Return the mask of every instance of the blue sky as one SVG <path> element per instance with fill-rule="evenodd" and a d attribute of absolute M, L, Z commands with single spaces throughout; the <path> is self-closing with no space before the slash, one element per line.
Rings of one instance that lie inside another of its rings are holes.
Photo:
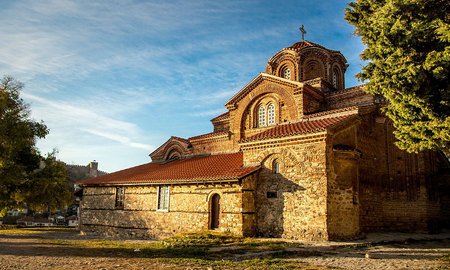
<path fill-rule="evenodd" d="M 343 53 L 350 65 L 346 74 L 346 87 L 360 84 L 353 76 L 361 69 L 362 61 L 358 58 L 363 49 L 360 39 L 352 34 L 354 30 L 344 19 L 344 10 L 348 1 L 259 1 L 255 0 L 177 1 L 68 1 L 64 0 L 22 1 L 0 0 L 0 75 L 11 75 L 26 84 L 22 96 L 31 106 L 32 118 L 45 121 L 51 133 L 37 144 L 43 154 L 58 148 L 60 159 L 71 164 L 85 164 L 94 159 L 98 161 L 100 169 L 110 172 L 151 161 L 148 154 L 172 135 L 186 138 L 212 131 L 211 118 L 225 111 L 224 103 L 258 74 L 264 71 L 267 60 L 278 51 L 300 40 L 299 25 L 304 24 L 307 31 L 306 39 Z"/>

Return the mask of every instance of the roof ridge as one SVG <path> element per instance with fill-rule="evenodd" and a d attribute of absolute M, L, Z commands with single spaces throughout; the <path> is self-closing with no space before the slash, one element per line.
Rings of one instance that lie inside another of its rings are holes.
<path fill-rule="evenodd" d="M 229 111 L 227 111 L 215 117 L 210 120 L 211 121 L 218 120 L 216 119 L 222 118 L 226 116 L 229 116 Z"/>
<path fill-rule="evenodd" d="M 350 113 L 346 114 L 335 115 L 330 117 L 314 118 L 302 118 L 301 120 L 294 122 L 289 122 L 274 126 L 259 133 L 253 135 L 240 141 L 240 143 L 277 138 L 290 136 L 304 134 L 313 133 L 324 130 L 350 118 L 353 114 Z"/>
<path fill-rule="evenodd" d="M 312 47 L 316 47 L 327 50 L 327 51 L 340 53 L 340 51 L 334 50 L 329 49 L 321 45 L 307 40 L 303 40 L 295 43 L 288 47 L 283 48 L 283 50 L 286 49 L 290 49 L 294 50 L 298 52 L 304 49 Z M 306 43 L 306 47 L 305 45 Z"/>
<path fill-rule="evenodd" d="M 325 111 L 315 113 L 311 114 L 305 115 L 299 121 L 305 120 L 305 119 L 309 120 L 309 119 L 313 120 L 317 120 L 325 118 L 329 118 L 339 116 L 345 114 L 343 115 L 350 114 L 354 114 L 359 112 L 359 107 L 357 106 L 351 106 L 347 107 L 336 109 Z M 335 114 L 339 114 L 340 115 L 335 115 Z"/>
<path fill-rule="evenodd" d="M 214 131 L 212 132 L 211 132 L 194 136 L 189 138 L 188 140 L 190 141 L 193 140 L 197 140 L 202 138 L 206 138 L 213 137 L 216 135 L 228 135 L 229 133 L 229 131 Z"/>

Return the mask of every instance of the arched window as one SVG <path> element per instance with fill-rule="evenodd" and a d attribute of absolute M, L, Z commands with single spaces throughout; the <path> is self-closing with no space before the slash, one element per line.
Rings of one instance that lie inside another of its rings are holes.
<path fill-rule="evenodd" d="M 284 67 L 283 74 L 283 78 L 287 79 L 291 79 L 291 74 L 290 69 L 286 67 L 285 69 Z"/>
<path fill-rule="evenodd" d="M 280 173 L 280 165 L 277 159 L 275 159 L 274 161 L 273 159 L 272 165 L 272 169 L 273 173 L 278 174 Z"/>
<path fill-rule="evenodd" d="M 332 84 L 334 88 L 338 89 L 339 85 L 339 71 L 335 68 L 333 69 L 332 80 Z"/>
<path fill-rule="evenodd" d="M 272 104 L 269 104 L 267 111 L 268 116 L 267 119 L 267 123 L 270 127 L 270 125 L 275 125 L 275 108 L 274 104 L 270 103 Z"/>
<path fill-rule="evenodd" d="M 264 106 L 262 105 L 261 104 L 258 110 L 258 127 L 262 127 L 266 126 L 266 111 Z"/>

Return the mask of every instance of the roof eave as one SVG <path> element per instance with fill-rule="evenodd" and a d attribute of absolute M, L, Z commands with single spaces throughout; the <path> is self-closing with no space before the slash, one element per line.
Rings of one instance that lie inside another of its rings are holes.
<path fill-rule="evenodd" d="M 242 141 L 238 144 L 244 146 L 248 145 L 261 142 L 267 142 L 283 140 L 287 140 L 299 138 L 300 139 L 307 138 L 311 136 L 312 135 L 326 135 L 328 131 L 325 128 L 324 130 L 320 130 L 313 132 L 304 133 L 289 135 L 282 136 L 278 137 L 274 137 L 265 139 L 257 139 L 249 141 Z"/>
<path fill-rule="evenodd" d="M 239 177 L 237 178 L 227 178 L 207 180 L 191 180 L 187 181 L 175 180 L 168 180 L 156 182 L 145 182 L 141 181 L 131 182 L 121 182 L 99 183 L 95 183 L 84 185 L 83 186 L 83 187 L 87 187 L 110 186 L 144 186 L 167 185 L 180 185 L 197 184 L 201 184 L 227 182 L 237 182 L 243 177 Z"/>

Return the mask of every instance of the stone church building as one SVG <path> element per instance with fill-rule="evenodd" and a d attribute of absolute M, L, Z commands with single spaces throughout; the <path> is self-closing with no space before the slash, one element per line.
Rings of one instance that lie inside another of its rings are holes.
<path fill-rule="evenodd" d="M 355 238 L 366 232 L 393 230 L 402 231 L 429 231 L 444 226 L 450 217 L 448 192 L 444 192 L 442 187 L 448 180 L 448 161 L 439 153 L 428 151 L 418 154 L 409 154 L 394 146 L 393 125 L 379 110 L 385 101 L 363 92 L 364 86 L 345 88 L 344 74 L 348 65 L 344 56 L 338 51 L 304 40 L 282 49 L 268 60 L 265 71 L 258 75 L 225 103 L 226 112 L 212 119 L 213 132 L 189 138 L 172 137 L 150 154 L 152 162 L 84 181 L 81 217 L 81 230 L 88 234 L 160 238 L 183 232 L 214 230 L 247 236 L 278 237 L 311 240 L 323 240 Z"/>

